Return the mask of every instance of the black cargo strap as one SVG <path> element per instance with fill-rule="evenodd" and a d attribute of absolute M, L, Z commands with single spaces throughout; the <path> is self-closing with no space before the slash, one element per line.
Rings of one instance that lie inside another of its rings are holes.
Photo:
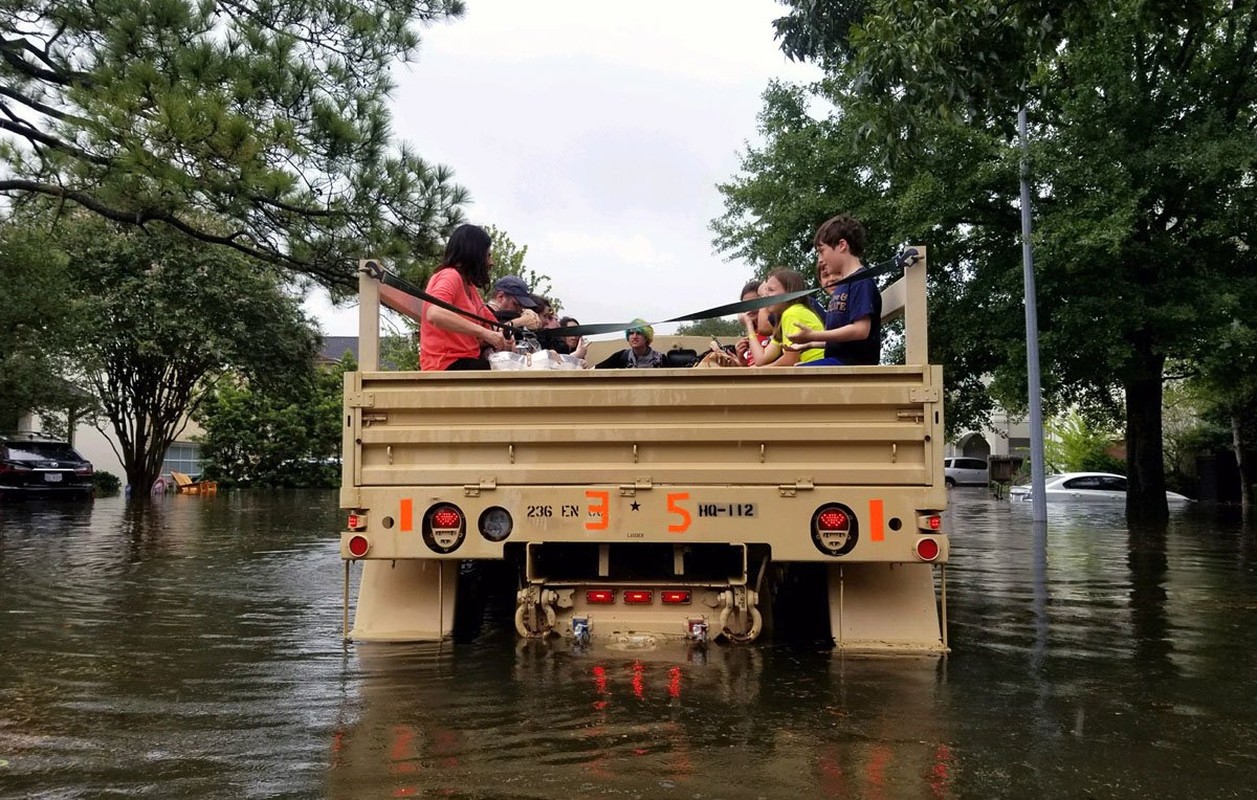
<path fill-rule="evenodd" d="M 507 337 L 516 338 L 524 334 L 525 330 L 497 320 L 482 317 L 430 294 L 392 272 L 385 270 L 378 261 L 368 260 L 360 270 L 384 285 L 391 287 L 431 304 L 481 324 L 500 329 Z"/>
<path fill-rule="evenodd" d="M 523 335 L 524 331 L 506 323 L 486 319 L 433 296 L 385 269 L 376 261 L 369 259 L 361 270 L 385 285 L 480 323 L 501 329 L 508 335 L 516 336 Z M 816 290 L 809 289 L 786 294 L 762 297 L 723 305 L 647 324 L 652 325 L 696 321 L 727 316 L 781 304 L 813 294 Z M 921 258 L 917 250 L 910 248 L 898 253 L 887 261 L 858 271 L 850 276 L 827 284 L 822 288 L 831 293 L 837 286 L 871 279 L 909 266 Z M 581 336 L 626 331 L 642 325 L 640 321 L 622 323 L 600 323 L 562 327 L 560 336 Z"/>
<path fill-rule="evenodd" d="M 752 300 L 735 302 L 647 324 L 652 326 L 661 324 L 696 321 L 727 316 L 773 306 L 811 295 L 816 289 L 808 289 L 792 293 L 757 298 Z M 915 263 L 920 257 L 917 250 L 910 248 L 900 252 L 886 261 L 861 270 L 845 278 L 828 283 L 822 288 L 830 292 L 838 286 L 874 278 L 887 273 L 900 270 Z M 623 331 L 640 326 L 642 322 L 608 323 L 562 327 L 562 336 L 580 336 Z"/>

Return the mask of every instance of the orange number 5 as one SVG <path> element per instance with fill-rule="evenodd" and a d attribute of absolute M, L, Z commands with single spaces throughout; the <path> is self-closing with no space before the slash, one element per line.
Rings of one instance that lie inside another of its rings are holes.
<path fill-rule="evenodd" d="M 667 496 L 667 508 L 669 513 L 678 515 L 681 521 L 677 524 L 671 524 L 667 527 L 669 532 L 678 533 L 683 533 L 687 531 L 690 526 L 692 520 L 690 512 L 686 509 L 678 505 L 678 501 L 689 500 L 689 492 L 682 492 L 680 493 L 669 493 Z"/>
<path fill-rule="evenodd" d="M 599 520 L 584 523 L 586 530 L 599 531 L 609 529 L 609 492 L 587 490 L 585 494 L 587 499 L 592 500 L 596 499 L 601 502 L 590 504 L 587 508 L 589 514 L 598 516 Z"/>

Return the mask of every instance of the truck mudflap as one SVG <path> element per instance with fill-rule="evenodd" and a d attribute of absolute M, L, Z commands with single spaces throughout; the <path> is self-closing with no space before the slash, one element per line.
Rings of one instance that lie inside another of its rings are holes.
<path fill-rule="evenodd" d="M 704 585 L 649 583 L 613 585 L 604 583 L 596 585 L 559 585 L 533 584 L 519 592 L 515 618 L 516 631 L 525 638 L 565 637 L 580 645 L 597 641 L 605 645 L 620 645 L 623 649 L 648 648 L 665 641 L 685 641 L 703 644 L 714 638 L 741 643 L 754 642 L 763 630 L 763 617 L 758 606 L 758 593 L 742 585 Z"/>
<path fill-rule="evenodd" d="M 923 563 L 848 563 L 829 566 L 827 584 L 831 633 L 838 650 L 851 653 L 904 654 L 946 654 L 949 650 L 946 634 L 946 567 Z"/>

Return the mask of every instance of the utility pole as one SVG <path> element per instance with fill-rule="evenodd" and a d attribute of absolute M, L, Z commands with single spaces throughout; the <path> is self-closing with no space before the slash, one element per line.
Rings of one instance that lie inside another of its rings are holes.
<path fill-rule="evenodd" d="M 1026 110 L 1024 106 L 1018 111 L 1018 124 L 1022 157 L 1020 167 L 1020 198 L 1023 253 L 1023 271 L 1029 406 L 1030 420 L 1032 521 L 1045 524 L 1047 517 L 1046 506 L 1043 428 L 1035 282 L 1031 241 L 1031 217 L 1029 171 L 1029 159 Z"/>

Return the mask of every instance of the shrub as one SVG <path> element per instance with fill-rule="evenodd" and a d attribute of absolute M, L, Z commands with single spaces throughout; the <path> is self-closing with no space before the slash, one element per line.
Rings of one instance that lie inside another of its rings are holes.
<path fill-rule="evenodd" d="M 119 477 L 107 471 L 96 471 L 93 475 L 93 482 L 95 489 L 95 496 L 100 497 L 105 497 L 117 495 L 121 487 L 121 482 Z"/>

